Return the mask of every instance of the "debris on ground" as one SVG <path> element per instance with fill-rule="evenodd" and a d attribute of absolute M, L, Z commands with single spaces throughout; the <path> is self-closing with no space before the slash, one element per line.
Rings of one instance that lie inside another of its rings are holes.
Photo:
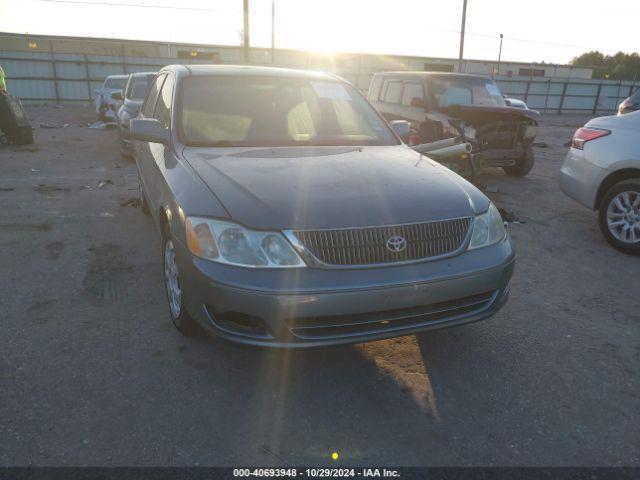
<path fill-rule="evenodd" d="M 514 213 L 502 208 L 498 208 L 498 210 L 503 220 L 504 221 L 509 223 L 522 224 L 526 223 L 525 221 L 521 221 Z"/>
<path fill-rule="evenodd" d="M 69 124 L 48 123 L 47 123 L 41 123 L 39 128 L 52 129 L 65 128 L 69 126 Z"/>
<path fill-rule="evenodd" d="M 33 186 L 33 190 L 38 192 L 47 194 L 59 191 L 69 192 L 71 189 L 67 187 L 60 187 L 55 185 L 39 184 Z"/>
<path fill-rule="evenodd" d="M 31 172 L 37 172 L 41 171 L 39 169 L 31 168 Z"/>
<path fill-rule="evenodd" d="M 114 215 L 110 213 L 106 212 L 102 212 L 101 214 L 100 212 L 100 217 L 106 218 L 110 218 L 114 217 Z"/>
<path fill-rule="evenodd" d="M 544 142 L 535 142 L 532 144 L 534 147 L 543 148 L 547 148 L 548 146 L 548 144 Z"/>
<path fill-rule="evenodd" d="M 100 182 L 97 187 L 97 188 L 101 188 L 108 184 L 111 185 L 113 184 L 113 181 L 108 179 L 106 180 L 100 181 Z"/>
<path fill-rule="evenodd" d="M 132 197 L 120 203 L 120 206 L 123 207 L 131 206 L 132 207 L 139 207 L 141 203 L 140 199 L 135 197 Z"/>
<path fill-rule="evenodd" d="M 110 122 L 98 121 L 88 126 L 88 128 L 92 129 L 96 129 L 103 130 L 114 128 L 117 126 L 115 122 Z"/>

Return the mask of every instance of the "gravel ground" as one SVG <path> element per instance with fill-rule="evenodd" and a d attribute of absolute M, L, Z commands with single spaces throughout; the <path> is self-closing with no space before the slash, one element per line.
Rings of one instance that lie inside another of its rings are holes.
<path fill-rule="evenodd" d="M 95 115 L 86 107 L 33 107 L 28 110 L 35 128 L 35 145 L 20 147 L 0 146 L 0 325 L 0 466 L 35 465 L 328 465 L 332 451 L 340 452 L 339 465 L 640 465 L 638 370 L 640 364 L 638 290 L 639 260 L 611 249 L 599 234 L 595 214 L 574 203 L 558 190 L 558 173 L 571 132 L 586 121 L 586 117 L 545 117 L 538 140 L 547 145 L 536 149 L 537 165 L 527 178 L 509 178 L 496 169 L 481 179 L 495 202 L 524 222 L 508 227 L 519 249 L 510 302 L 497 316 L 477 324 L 362 345 L 297 353 L 236 347 L 216 339 L 187 339 L 172 328 L 162 287 L 159 239 L 151 221 L 135 203 L 137 188 L 135 165 L 119 157 L 115 132 L 86 129 Z M 43 122 L 69 123 L 64 129 L 39 128 Z"/>

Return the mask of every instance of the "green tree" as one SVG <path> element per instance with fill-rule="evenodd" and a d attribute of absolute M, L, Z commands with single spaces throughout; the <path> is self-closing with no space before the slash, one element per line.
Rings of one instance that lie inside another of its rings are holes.
<path fill-rule="evenodd" d="M 620 80 L 636 80 L 640 79 L 640 54 L 635 52 L 628 54 L 620 51 L 614 55 L 605 55 L 598 51 L 590 51 L 572 59 L 571 64 L 577 66 L 594 67 L 593 78 L 606 78 Z"/>

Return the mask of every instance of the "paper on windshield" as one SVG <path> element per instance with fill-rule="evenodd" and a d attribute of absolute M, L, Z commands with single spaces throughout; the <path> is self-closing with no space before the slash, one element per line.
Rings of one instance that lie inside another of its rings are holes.
<path fill-rule="evenodd" d="M 337 100 L 352 101 L 351 96 L 342 84 L 334 82 L 323 82 L 311 81 L 310 83 L 318 97 L 333 100 Z"/>

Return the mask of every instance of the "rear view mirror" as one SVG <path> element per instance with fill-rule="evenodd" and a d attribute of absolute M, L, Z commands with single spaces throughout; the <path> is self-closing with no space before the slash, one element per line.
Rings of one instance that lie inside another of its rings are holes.
<path fill-rule="evenodd" d="M 122 90 L 118 90 L 112 93 L 111 94 L 111 98 L 115 100 L 123 100 L 123 92 Z"/>
<path fill-rule="evenodd" d="M 422 108 L 424 109 L 426 107 L 424 99 L 420 97 L 415 97 L 411 99 L 410 106 L 413 107 L 418 108 Z"/>
<path fill-rule="evenodd" d="M 161 143 L 168 146 L 170 142 L 169 132 L 162 126 L 158 120 L 154 119 L 132 119 L 130 123 L 130 129 L 131 137 L 136 140 L 154 143 Z"/>
<path fill-rule="evenodd" d="M 411 128 L 409 122 L 404 120 L 395 120 L 390 122 L 391 126 L 395 132 L 405 143 L 409 141 L 409 139 L 411 132 Z"/>

